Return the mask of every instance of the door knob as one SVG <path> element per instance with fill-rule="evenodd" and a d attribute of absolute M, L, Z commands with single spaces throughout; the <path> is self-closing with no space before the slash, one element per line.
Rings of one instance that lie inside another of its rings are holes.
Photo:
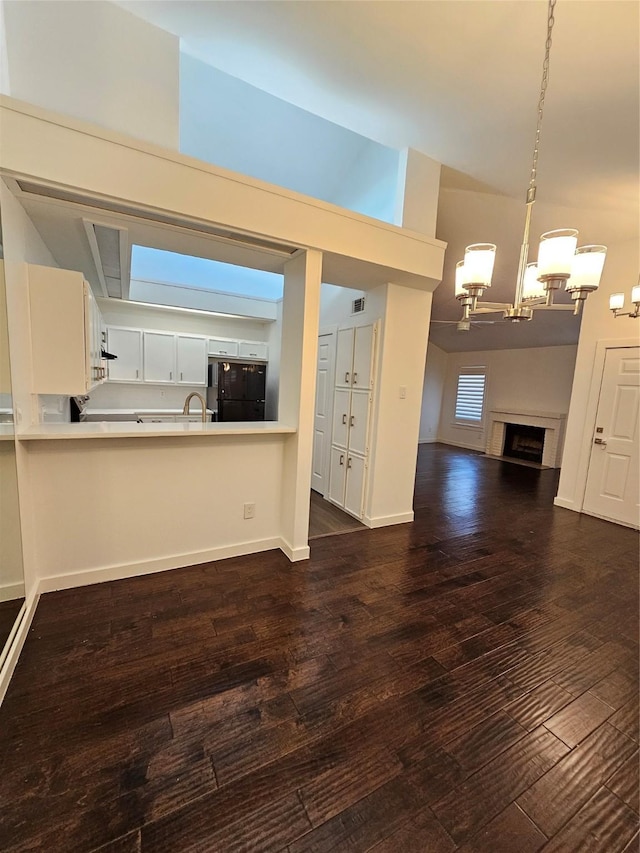
<path fill-rule="evenodd" d="M 603 446 L 607 444 L 607 442 L 601 438 L 595 438 L 594 440 L 594 444 L 603 445 Z"/>

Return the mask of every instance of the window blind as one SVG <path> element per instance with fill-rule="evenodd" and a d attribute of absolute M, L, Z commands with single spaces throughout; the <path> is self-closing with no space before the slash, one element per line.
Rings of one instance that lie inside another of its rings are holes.
<path fill-rule="evenodd" d="M 482 373 L 461 373 L 458 378 L 455 413 L 456 420 L 478 422 L 482 420 L 485 385 L 486 376 Z"/>

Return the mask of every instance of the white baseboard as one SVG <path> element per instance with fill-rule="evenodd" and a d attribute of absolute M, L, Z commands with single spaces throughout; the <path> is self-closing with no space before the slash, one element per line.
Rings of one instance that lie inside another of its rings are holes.
<path fill-rule="evenodd" d="M 10 601 L 19 598 L 23 598 L 25 594 L 25 587 L 23 582 L 19 582 L 17 583 L 0 585 L 0 602 Z"/>
<path fill-rule="evenodd" d="M 0 667 L 0 704 L 2 703 L 30 628 L 39 599 L 39 594 L 35 593 L 23 606 L 20 617 L 16 621 L 5 647 L 7 651 Z"/>
<path fill-rule="evenodd" d="M 369 516 L 363 516 L 362 521 L 368 528 L 376 528 L 400 524 L 414 522 L 414 511 L 409 512 L 386 516 L 371 517 Z"/>
<path fill-rule="evenodd" d="M 480 446 L 468 444 L 469 443 L 460 442 L 438 438 L 436 442 L 446 445 L 466 449 L 473 450 L 481 454 L 485 454 L 485 445 Z"/>
<path fill-rule="evenodd" d="M 553 502 L 555 506 L 565 508 L 577 512 L 581 512 L 581 508 L 576 505 L 574 501 L 556 496 Z"/>
<path fill-rule="evenodd" d="M 306 546 L 295 548 L 283 538 L 281 538 L 279 547 L 291 562 L 295 562 L 309 559 L 310 555 L 310 546 Z"/>
<path fill-rule="evenodd" d="M 227 546 L 163 558 L 126 564 L 122 564 L 41 578 L 38 585 L 38 592 L 42 593 L 71 588 L 97 583 L 149 574 L 233 557 L 240 556 L 281 548 L 283 543 L 279 536 L 267 539 L 258 540 Z"/>
<path fill-rule="evenodd" d="M 434 437 L 435 438 L 431 438 L 419 439 L 418 444 L 424 444 L 437 443 L 438 439 Z"/>

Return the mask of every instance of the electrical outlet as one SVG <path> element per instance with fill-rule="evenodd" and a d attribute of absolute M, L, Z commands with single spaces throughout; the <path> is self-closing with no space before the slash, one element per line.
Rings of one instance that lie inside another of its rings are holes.
<path fill-rule="evenodd" d="M 166 397 L 166 392 L 163 390 L 161 390 L 160 393 L 160 398 L 163 399 Z"/>
<path fill-rule="evenodd" d="M 244 519 L 251 519 L 255 517 L 255 503 L 251 502 L 246 502 L 248 503 L 244 503 Z"/>

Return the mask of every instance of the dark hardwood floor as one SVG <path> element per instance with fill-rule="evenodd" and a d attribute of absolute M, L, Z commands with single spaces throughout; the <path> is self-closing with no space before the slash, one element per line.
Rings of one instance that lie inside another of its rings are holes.
<path fill-rule="evenodd" d="M 190 851 L 324 851 L 528 853 L 532 851 L 638 851 L 638 537 L 636 532 L 552 506 L 558 473 L 491 460 L 470 452 L 433 445 L 419 449 L 414 524 L 321 538 L 311 544 L 311 561 L 291 565 L 278 551 L 43 596 L 0 716 L 0 850 L 78 853 L 186 853 Z"/>
<path fill-rule="evenodd" d="M 367 528 L 355 518 L 323 498 L 320 494 L 312 490 L 310 498 L 309 539 L 314 539 L 324 536 L 350 532 Z"/>

